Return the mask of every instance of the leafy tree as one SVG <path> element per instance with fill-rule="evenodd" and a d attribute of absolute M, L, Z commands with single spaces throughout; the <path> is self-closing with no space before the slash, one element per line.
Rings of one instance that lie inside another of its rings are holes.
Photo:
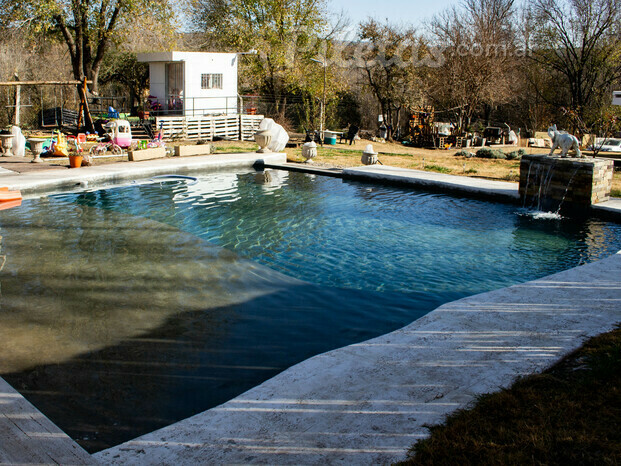
<path fill-rule="evenodd" d="M 360 127 L 362 118 L 360 111 L 360 106 L 354 92 L 350 90 L 346 90 L 338 93 L 338 104 L 335 110 L 335 115 L 332 117 L 336 127 L 344 127 L 348 124 L 351 124 Z"/>
<path fill-rule="evenodd" d="M 152 31 L 154 24 L 162 33 L 169 33 L 172 27 L 173 13 L 170 4 L 166 1 L 143 0 L 3 0 L 0 10 L 0 27 L 26 29 L 33 34 L 49 34 L 62 39 L 66 45 L 71 59 L 73 77 L 78 80 L 85 78 L 92 81 L 91 90 L 97 94 L 99 73 L 106 53 L 112 43 L 121 41 L 131 30 L 140 29 L 143 23 L 147 21 Z"/>
<path fill-rule="evenodd" d="M 548 99 L 549 103 L 558 107 L 564 106 L 575 110 L 580 118 L 586 121 L 597 119 L 601 108 L 610 95 L 612 85 L 621 78 L 621 0 L 535 0 L 531 5 L 529 18 L 532 35 L 529 40 L 530 55 L 540 69 L 546 72 L 555 85 L 555 91 Z"/>
<path fill-rule="evenodd" d="M 325 0 L 197 0 L 191 17 L 196 30 L 204 33 L 206 42 L 211 46 L 236 52 L 242 52 L 251 49 L 259 50 L 257 56 L 246 56 L 241 61 L 241 66 L 246 68 L 247 74 L 256 77 L 256 90 L 273 99 L 274 106 L 273 111 L 276 115 L 284 116 L 288 93 L 299 94 L 301 89 L 308 90 L 308 81 L 319 81 L 322 72 L 310 59 L 318 56 L 322 43 L 320 39 L 329 39 L 334 32 L 326 21 L 327 11 Z"/>
<path fill-rule="evenodd" d="M 142 94 L 148 88 L 149 70 L 148 64 L 138 62 L 134 53 L 130 52 L 119 52 L 114 54 L 109 54 L 104 60 L 100 77 L 101 84 L 119 84 L 128 91 L 130 104 L 133 108 L 136 102 L 143 105 L 144 101 Z"/>

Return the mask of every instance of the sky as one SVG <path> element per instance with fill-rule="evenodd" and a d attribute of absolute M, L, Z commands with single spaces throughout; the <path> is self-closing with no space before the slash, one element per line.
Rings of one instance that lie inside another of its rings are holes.
<path fill-rule="evenodd" d="M 387 21 L 392 24 L 421 27 L 426 20 L 430 20 L 434 15 L 454 6 L 459 6 L 460 0 L 334 0 L 327 0 L 328 10 L 336 16 L 343 10 L 351 22 L 350 27 L 355 28 L 361 22 L 371 17 L 383 23 Z M 182 25 L 186 20 L 182 13 L 178 12 Z M 190 28 L 184 26 L 183 30 Z"/>
<path fill-rule="evenodd" d="M 391 24 L 404 24 L 408 25 L 421 26 L 424 21 L 429 19 L 434 15 L 454 5 L 459 5 L 459 0 L 382 0 L 330 0 L 331 9 L 336 13 L 344 10 L 351 20 L 354 25 L 371 17 L 381 22 L 386 22 L 386 18 Z"/>

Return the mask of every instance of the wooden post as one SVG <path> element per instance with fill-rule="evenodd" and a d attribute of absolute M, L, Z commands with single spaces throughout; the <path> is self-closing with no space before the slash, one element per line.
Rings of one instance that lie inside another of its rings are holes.
<path fill-rule="evenodd" d="M 93 122 L 88 105 L 87 96 L 87 80 L 85 76 L 82 83 L 78 84 L 78 93 L 80 97 L 80 108 L 78 114 L 78 132 L 81 125 L 82 114 L 84 117 L 84 124 L 88 132 L 94 133 L 95 131 Z"/>
<path fill-rule="evenodd" d="M 18 83 L 15 87 L 15 102 L 14 125 L 16 126 L 20 126 L 20 116 L 21 94 L 21 87 Z M 17 73 L 15 73 L 14 76 L 15 81 L 19 81 L 19 78 Z"/>

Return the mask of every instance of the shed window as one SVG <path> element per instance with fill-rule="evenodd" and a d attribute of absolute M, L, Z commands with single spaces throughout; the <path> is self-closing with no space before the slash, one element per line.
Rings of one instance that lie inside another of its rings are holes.
<path fill-rule="evenodd" d="M 201 74 L 201 89 L 222 89 L 223 74 Z"/>

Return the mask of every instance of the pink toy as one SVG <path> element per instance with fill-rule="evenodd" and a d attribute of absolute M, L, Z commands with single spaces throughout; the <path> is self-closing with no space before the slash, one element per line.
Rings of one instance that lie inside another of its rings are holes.
<path fill-rule="evenodd" d="M 117 120 L 113 120 L 107 123 L 105 127 L 109 129 L 109 134 L 111 139 L 113 143 L 121 147 L 126 148 L 131 146 L 132 141 L 131 128 L 129 122 L 126 120 L 119 119 Z"/>

